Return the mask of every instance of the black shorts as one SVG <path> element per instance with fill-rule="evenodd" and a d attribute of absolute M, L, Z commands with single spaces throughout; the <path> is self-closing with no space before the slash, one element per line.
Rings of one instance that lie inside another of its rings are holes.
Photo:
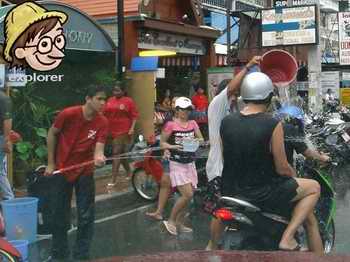
<path fill-rule="evenodd" d="M 290 217 L 293 210 L 295 206 L 296 202 L 291 202 L 297 195 L 297 191 L 298 185 L 295 178 L 289 177 L 280 177 L 274 178 L 270 193 L 267 198 L 263 201 L 256 204 L 266 212 L 271 212 L 276 213 L 283 216 Z"/>

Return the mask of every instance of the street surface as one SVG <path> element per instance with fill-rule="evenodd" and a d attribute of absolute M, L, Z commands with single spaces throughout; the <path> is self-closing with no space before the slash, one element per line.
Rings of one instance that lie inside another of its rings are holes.
<path fill-rule="evenodd" d="M 198 212 L 191 218 L 190 223 L 192 223 L 194 229 L 193 233 L 182 234 L 176 238 L 167 233 L 161 222 L 150 220 L 144 215 L 145 211 L 155 208 L 153 203 L 145 202 L 133 195 L 128 201 L 120 205 L 114 200 L 109 200 L 109 203 L 102 209 L 98 208 L 95 229 L 95 235 L 92 250 L 93 258 L 103 258 L 115 256 L 123 256 L 155 253 L 166 251 L 197 250 L 201 250 L 205 248 L 209 235 L 208 226 L 210 218 L 205 214 Z M 350 167 L 341 169 L 334 178 L 334 182 L 337 194 L 337 210 L 335 222 L 336 229 L 335 254 L 350 254 L 350 242 L 349 238 L 350 232 L 349 222 L 350 206 Z M 48 254 L 50 240 L 41 240 L 36 246 L 31 249 L 32 253 L 30 262 L 44 261 Z M 70 235 L 71 244 L 74 244 L 75 234 L 74 229 Z M 167 214 L 171 205 L 168 205 Z"/>

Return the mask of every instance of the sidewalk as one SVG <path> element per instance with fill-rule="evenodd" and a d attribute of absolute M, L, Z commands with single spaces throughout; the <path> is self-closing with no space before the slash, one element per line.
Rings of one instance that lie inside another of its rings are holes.
<path fill-rule="evenodd" d="M 117 179 L 116 186 L 111 188 L 106 186 L 112 179 L 111 169 L 111 165 L 107 165 L 102 168 L 96 169 L 94 174 L 96 187 L 96 202 L 103 200 L 132 191 L 131 182 L 131 177 L 127 177 L 125 172 L 121 167 L 120 175 Z M 27 192 L 26 188 L 16 189 L 15 187 L 14 191 L 16 197 L 23 197 L 27 196 Z M 73 206 L 75 206 L 75 201 L 72 202 Z M 74 193 L 73 195 L 73 200 L 74 200 Z"/>

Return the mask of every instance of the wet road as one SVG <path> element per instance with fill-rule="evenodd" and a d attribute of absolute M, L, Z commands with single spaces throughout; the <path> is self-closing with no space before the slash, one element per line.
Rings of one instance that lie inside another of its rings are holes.
<path fill-rule="evenodd" d="M 148 210 L 154 208 L 154 205 L 141 201 L 135 197 L 131 202 L 116 210 L 108 207 L 99 212 L 95 227 L 95 234 L 92 249 L 92 254 L 94 258 L 101 258 L 115 256 L 122 256 L 154 253 L 164 251 L 174 251 L 199 249 L 203 249 L 206 245 L 209 235 L 208 227 L 209 221 L 209 217 L 205 214 L 197 212 L 190 219 L 194 229 L 193 233 L 182 234 L 178 237 L 170 236 L 165 230 L 161 222 L 157 222 L 147 219 L 144 214 Z M 335 222 L 336 228 L 336 236 L 334 253 L 345 254 L 350 254 L 350 242 L 349 238 L 350 232 L 349 222 L 350 210 L 350 167 L 341 170 L 334 176 L 334 182 L 337 194 L 337 209 Z M 47 252 L 49 244 L 49 240 L 45 240 L 38 243 L 33 252 L 33 256 L 31 261 L 45 261 L 36 259 L 39 254 L 41 258 L 47 257 Z M 75 238 L 74 230 L 70 235 L 71 245 Z M 110 203 L 110 207 L 119 205 L 116 203 Z"/>

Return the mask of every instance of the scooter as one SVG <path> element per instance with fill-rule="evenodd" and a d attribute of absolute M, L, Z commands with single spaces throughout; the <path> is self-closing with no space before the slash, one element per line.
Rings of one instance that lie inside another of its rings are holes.
<path fill-rule="evenodd" d="M 23 261 L 20 252 L 14 247 L 9 242 L 2 238 L 0 238 L 0 261 L 19 262 Z"/>
<path fill-rule="evenodd" d="M 266 251 L 279 250 L 279 244 L 281 237 L 289 222 L 287 218 L 275 213 L 268 212 L 253 204 L 238 198 L 224 196 L 219 199 L 219 208 L 214 211 L 214 216 L 221 219 L 225 225 L 225 228 L 221 244 L 221 249 L 228 250 L 262 250 Z M 331 177 L 331 169 L 338 164 L 334 163 L 329 168 L 321 168 L 313 166 L 309 166 L 305 167 L 303 176 L 317 180 L 321 187 L 321 195 L 318 203 L 315 209 L 315 213 L 318 220 L 321 236 L 324 246 L 324 251 L 326 254 L 330 252 L 334 246 L 335 236 L 335 228 L 334 224 L 335 210 L 335 193 L 332 186 Z M 299 243 L 306 243 L 306 233 L 303 227 L 300 227 L 297 232 L 296 237 Z"/>

